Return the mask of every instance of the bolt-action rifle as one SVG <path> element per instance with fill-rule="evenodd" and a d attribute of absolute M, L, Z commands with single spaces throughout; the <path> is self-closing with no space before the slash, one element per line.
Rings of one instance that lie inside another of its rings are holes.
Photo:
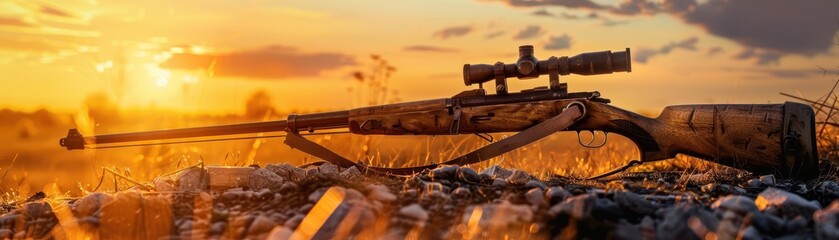
<path fill-rule="evenodd" d="M 354 134 L 373 135 L 443 135 L 474 134 L 486 137 L 487 133 L 508 132 L 519 132 L 511 136 L 494 142 L 464 155 L 442 163 L 463 165 L 484 161 L 533 142 L 558 131 L 577 131 L 579 139 L 579 131 L 614 133 L 625 136 L 636 144 L 640 152 L 640 159 L 632 162 L 641 163 L 672 158 L 680 153 L 761 174 L 771 173 L 786 178 L 810 179 L 817 176 L 817 155 L 815 142 L 813 109 L 807 105 L 791 102 L 780 104 L 712 104 L 667 106 L 657 118 L 649 118 L 609 105 L 610 100 L 601 97 L 599 92 L 568 92 L 567 83 L 560 82 L 560 76 L 569 74 L 592 75 L 631 71 L 630 49 L 617 52 L 607 51 L 583 53 L 572 57 L 551 57 L 546 60 L 538 60 L 533 54 L 533 46 L 519 47 L 519 58 L 515 63 L 467 64 L 463 66 L 463 80 L 466 85 L 478 85 L 477 89 L 462 92 L 450 98 L 435 99 L 364 107 L 341 111 L 306 114 L 291 114 L 285 120 L 92 136 L 84 137 L 75 129 L 70 130 L 67 137 L 60 140 L 60 145 L 70 150 L 77 149 L 131 146 L 130 144 L 154 141 L 154 144 L 175 143 L 179 140 L 203 137 L 285 131 L 285 143 L 291 147 L 343 167 L 355 166 L 363 170 L 382 173 L 404 175 L 435 167 L 436 164 L 402 168 L 389 168 L 370 166 L 347 159 L 303 137 L 308 134 L 329 133 L 323 131 L 333 129 L 347 129 Z M 508 78 L 529 79 L 548 74 L 550 85 L 514 93 L 508 91 Z M 488 94 L 482 84 L 494 80 L 496 94 Z M 586 147 L 598 147 L 603 145 L 581 142 Z"/>

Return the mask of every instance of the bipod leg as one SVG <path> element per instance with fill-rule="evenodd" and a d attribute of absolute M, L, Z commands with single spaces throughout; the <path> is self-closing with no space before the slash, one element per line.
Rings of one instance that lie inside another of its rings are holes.
<path fill-rule="evenodd" d="M 508 152 L 532 143 L 556 132 L 563 131 L 581 119 L 585 117 L 585 105 L 580 102 L 572 102 L 559 114 L 538 124 L 509 137 L 495 142 L 482 147 L 464 155 L 442 163 L 443 164 L 449 164 L 466 165 L 481 162 L 498 156 Z M 437 164 L 403 168 L 397 168 L 367 167 L 370 169 L 400 175 L 409 175 L 427 169 L 435 168 Z"/>

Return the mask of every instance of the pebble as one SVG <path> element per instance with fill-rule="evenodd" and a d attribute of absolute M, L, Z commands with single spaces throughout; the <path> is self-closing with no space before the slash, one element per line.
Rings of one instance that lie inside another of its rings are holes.
<path fill-rule="evenodd" d="M 431 171 L 430 175 L 433 180 L 446 180 L 455 178 L 457 174 L 459 166 L 455 165 L 443 165 L 431 170 Z"/>
<path fill-rule="evenodd" d="M 776 180 L 774 175 L 768 174 L 770 175 L 764 175 L 759 177 L 759 180 L 764 184 L 768 186 L 772 186 L 776 185 Z"/>
<path fill-rule="evenodd" d="M 769 187 L 758 195 L 755 201 L 756 206 L 759 210 L 764 211 L 773 206 L 778 212 L 779 216 L 789 219 L 799 216 L 809 219 L 813 216 L 813 213 L 821 208 L 820 204 L 814 201 L 808 201 L 801 197 L 795 194 L 787 192 L 783 190 L 772 187 Z"/>
<path fill-rule="evenodd" d="M 824 202 L 826 204 L 835 200 L 835 199 L 839 199 L 839 184 L 834 181 L 824 181 L 815 186 L 815 191 L 818 195 Z"/>
<path fill-rule="evenodd" d="M 545 200 L 544 191 L 540 188 L 533 188 L 531 189 L 524 194 L 525 198 L 529 204 L 535 207 L 538 207 L 544 204 L 545 204 Z"/>
<path fill-rule="evenodd" d="M 746 182 L 746 186 L 749 188 L 757 189 L 761 189 L 766 187 L 764 182 L 763 182 L 758 179 L 751 179 Z"/>
<path fill-rule="evenodd" d="M 501 188 L 503 188 L 507 186 L 507 182 L 504 180 L 497 178 L 495 179 L 494 179 L 491 185 L 491 186 Z"/>
<path fill-rule="evenodd" d="M 286 220 L 283 225 L 292 229 L 296 229 L 298 225 L 302 222 L 305 217 L 305 215 L 303 214 L 297 213 L 299 214 L 296 214 L 292 217 Z"/>
<path fill-rule="evenodd" d="M 108 203 L 112 201 L 113 197 L 107 194 L 99 192 L 94 192 L 84 197 L 77 201 L 73 205 L 73 211 L 77 217 L 91 216 L 98 212 L 103 205 Z"/>
<path fill-rule="evenodd" d="M 570 192 L 559 186 L 549 187 L 545 192 L 545 197 L 550 205 L 554 205 L 560 202 L 573 195 Z"/>
<path fill-rule="evenodd" d="M 573 219 L 578 220 L 591 218 L 592 210 L 597 200 L 597 196 L 593 194 L 583 194 L 575 196 L 565 199 L 564 201 L 553 206 L 548 210 L 548 215 L 552 217 L 556 217 L 561 215 L 565 215 L 570 217 Z"/>
<path fill-rule="evenodd" d="M 758 210 L 754 200 L 750 197 L 737 195 L 730 195 L 717 199 L 711 206 L 712 209 L 718 209 L 724 211 L 733 211 L 740 214 L 745 216 L 746 214 L 751 213 L 757 212 Z"/>
<path fill-rule="evenodd" d="M 467 167 L 461 167 L 458 172 L 458 179 L 465 182 L 474 184 L 479 183 L 482 181 L 482 177 L 478 174 L 478 172 L 471 168 Z"/>
<path fill-rule="evenodd" d="M 257 216 L 253 221 L 248 228 L 247 232 L 249 236 L 252 236 L 261 234 L 266 233 L 272 230 L 276 225 L 276 223 L 272 220 L 264 216 Z"/>
<path fill-rule="evenodd" d="M 405 207 L 401 208 L 398 212 L 399 215 L 423 222 L 427 220 L 428 220 L 429 216 L 427 211 L 421 206 L 418 204 L 412 204 Z"/>
<path fill-rule="evenodd" d="M 356 166 L 352 166 L 352 167 L 345 169 L 344 171 L 340 173 L 340 177 L 349 180 L 354 180 L 360 177 L 361 177 L 362 173 L 361 172 Z"/>
<path fill-rule="evenodd" d="M 176 188 L 178 192 L 179 191 L 199 191 L 203 190 L 208 189 L 209 185 L 209 177 L 205 169 L 197 167 L 192 167 L 185 170 L 179 174 Z"/>
<path fill-rule="evenodd" d="M 542 189 L 542 190 L 547 189 L 547 185 L 543 183 L 540 181 L 535 180 L 531 180 L 526 183 L 525 183 L 524 187 L 527 189 L 537 188 Z"/>
<path fill-rule="evenodd" d="M 318 166 L 318 170 L 320 173 L 325 175 L 335 177 L 333 176 L 338 176 L 341 172 L 338 166 L 334 164 L 327 162 Z"/>
<path fill-rule="evenodd" d="M 451 194 L 453 198 L 460 199 L 467 199 L 471 196 L 471 192 L 468 188 L 464 187 L 458 187 Z"/>
<path fill-rule="evenodd" d="M 817 239 L 839 239 L 839 200 L 834 200 L 829 206 L 823 209 L 819 210 L 814 213 L 813 218 L 815 229 L 815 234 Z"/>
<path fill-rule="evenodd" d="M 614 193 L 614 200 L 616 204 L 624 210 L 624 212 L 629 212 L 634 213 L 638 216 L 645 216 L 654 214 L 655 210 L 655 206 L 649 201 L 637 194 L 629 191 L 618 191 Z"/>
<path fill-rule="evenodd" d="M 173 183 L 168 180 L 164 179 L 158 179 L 154 181 L 154 190 L 159 192 L 166 191 L 174 191 L 176 190 Z"/>
<path fill-rule="evenodd" d="M 527 173 L 521 170 L 515 169 L 514 169 L 512 173 L 509 177 L 506 178 L 507 183 L 511 185 L 521 185 L 525 184 L 529 181 L 531 180 L 531 176 Z"/>
<path fill-rule="evenodd" d="M 279 164 L 266 164 L 264 168 L 265 169 L 273 172 L 279 176 L 292 181 L 297 181 L 305 177 L 305 170 L 302 169 L 287 163 L 283 163 Z"/>
<path fill-rule="evenodd" d="M 390 191 L 386 186 L 378 184 L 374 184 L 376 185 L 371 185 L 367 187 L 368 192 L 367 196 L 369 199 L 381 202 L 388 203 L 392 202 L 397 200 L 397 196 L 390 192 Z"/>
<path fill-rule="evenodd" d="M 530 206 L 526 205 L 513 204 L 505 200 L 503 200 L 497 203 L 482 205 L 473 205 L 467 208 L 461 219 L 461 224 L 472 224 L 469 222 L 473 220 L 472 214 L 481 213 L 480 218 L 477 219 L 477 225 L 483 229 L 490 229 L 494 231 L 504 230 L 516 223 L 523 224 L 529 223 L 533 220 L 534 216 Z"/>
<path fill-rule="evenodd" d="M 663 219 L 658 226 L 656 232 L 657 239 L 695 239 L 698 235 L 701 240 L 709 233 L 716 232 L 720 221 L 711 213 L 699 207 L 686 204 L 678 204 L 674 206 L 663 210 L 662 209 Z"/>
<path fill-rule="evenodd" d="M 294 230 L 286 226 L 275 226 L 268 235 L 265 239 L 279 240 L 290 239 L 291 239 Z"/>
<path fill-rule="evenodd" d="M 512 175 L 512 171 L 506 169 L 498 165 L 493 165 L 480 172 L 480 174 L 485 175 L 491 176 L 494 179 L 505 179 L 511 175 Z"/>
<path fill-rule="evenodd" d="M 295 183 L 289 181 L 282 184 L 279 190 L 281 194 L 288 194 L 296 192 L 299 190 L 299 186 Z"/>
<path fill-rule="evenodd" d="M 272 188 L 279 188 L 283 183 L 283 178 L 279 176 L 273 172 L 265 169 L 255 169 L 249 173 L 248 178 L 248 186 L 250 189 L 257 190 Z"/>

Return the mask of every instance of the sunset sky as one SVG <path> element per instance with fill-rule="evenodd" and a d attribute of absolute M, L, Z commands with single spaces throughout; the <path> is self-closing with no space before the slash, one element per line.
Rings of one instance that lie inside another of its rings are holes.
<path fill-rule="evenodd" d="M 370 69 L 369 54 L 380 55 L 398 69 L 389 82 L 402 100 L 448 97 L 472 88 L 463 86 L 461 71 L 464 63 L 515 62 L 518 45 L 535 45 L 537 59 L 594 51 L 633 49 L 633 72 L 598 76 L 564 76 L 571 91 L 599 91 L 616 105 L 633 110 L 658 110 L 667 105 L 702 103 L 758 103 L 786 101 L 778 92 L 785 92 L 818 99 L 833 86 L 839 66 L 837 35 L 839 27 L 839 0 L 784 1 L 780 0 L 433 0 L 412 1 L 378 0 L 291 1 L 273 0 L 225 1 L 159 0 L 133 1 L 71 0 L 52 1 L 0 0 L 0 107 L 29 111 L 44 107 L 53 111 L 76 112 L 91 93 L 106 93 L 123 109 L 155 108 L 195 113 L 242 113 L 245 99 L 255 90 L 267 90 L 280 110 L 316 110 L 354 107 L 352 90 L 358 87 L 351 72 Z M 547 77 L 534 80 L 510 80 L 514 91 L 548 84 Z"/>

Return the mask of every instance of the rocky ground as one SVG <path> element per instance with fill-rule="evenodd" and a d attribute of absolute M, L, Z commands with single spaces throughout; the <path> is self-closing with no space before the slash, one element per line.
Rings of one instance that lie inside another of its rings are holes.
<path fill-rule="evenodd" d="M 677 172 L 631 173 L 600 181 L 589 181 L 558 177 L 540 180 L 522 171 L 493 166 L 479 172 L 469 167 L 445 166 L 406 178 L 367 176 L 354 168 L 342 169 L 330 164 L 300 168 L 285 164 L 270 164 L 261 168 L 249 168 L 240 176 L 230 175 L 223 179 L 206 169 L 194 167 L 167 178 L 162 178 L 147 186 L 117 193 L 92 193 L 79 199 L 66 199 L 37 195 L 23 202 L 7 206 L 0 220 L 0 238 L 73 238 L 206 239 L 210 238 L 239 239 L 337 238 L 375 239 L 568 239 L 573 238 L 610 239 L 839 239 L 839 200 L 839 185 L 829 173 L 835 171 L 836 166 L 824 164 L 825 175 L 818 180 L 800 183 L 778 179 L 771 175 L 755 176 L 734 170 L 719 170 L 702 173 Z"/>

